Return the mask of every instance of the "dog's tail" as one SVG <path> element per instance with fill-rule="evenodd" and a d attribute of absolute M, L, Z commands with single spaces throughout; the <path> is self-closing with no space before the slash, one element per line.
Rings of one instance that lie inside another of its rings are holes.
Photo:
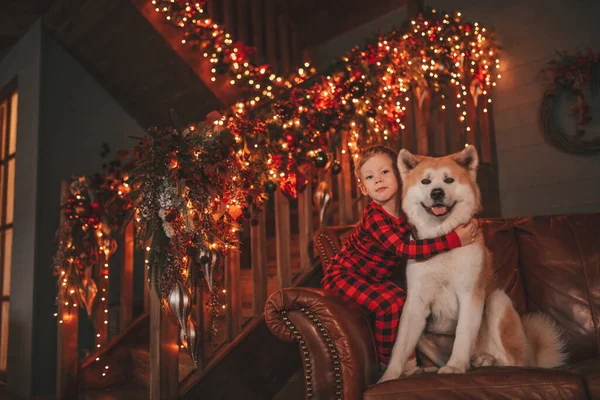
<path fill-rule="evenodd" d="M 544 313 L 533 313 L 523 316 L 522 320 L 526 336 L 536 364 L 536 366 L 543 368 L 553 368 L 565 364 L 567 358 L 567 354 L 565 350 L 565 345 L 560 336 L 560 329 Z"/>

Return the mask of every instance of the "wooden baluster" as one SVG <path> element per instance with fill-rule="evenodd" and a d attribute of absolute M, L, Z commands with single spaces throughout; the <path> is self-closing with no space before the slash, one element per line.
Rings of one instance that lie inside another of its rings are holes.
<path fill-rule="evenodd" d="M 198 365 L 198 369 L 202 370 L 204 368 L 205 352 L 205 342 L 204 331 L 205 333 L 204 325 L 205 321 L 204 314 L 204 286 L 203 284 L 204 278 L 200 278 L 197 282 L 195 289 L 195 303 L 196 305 L 194 319 L 195 320 L 198 332 L 197 333 L 201 336 L 199 342 L 200 344 L 198 350 L 197 359 Z"/>
<path fill-rule="evenodd" d="M 443 94 L 444 98 L 440 93 L 440 103 L 436 107 L 438 108 L 432 110 L 432 119 L 436 126 L 433 139 L 434 147 L 434 156 L 441 156 L 449 153 L 447 138 L 448 134 L 446 121 L 448 117 L 447 115 L 450 104 L 446 94 Z"/>
<path fill-rule="evenodd" d="M 134 233 L 134 223 L 130 222 L 125 229 L 123 241 L 124 248 L 123 253 L 123 262 L 121 274 L 120 312 L 120 331 L 123 331 L 131 324 L 133 311 L 133 283 L 134 261 L 135 242 Z"/>
<path fill-rule="evenodd" d="M 489 115 L 490 117 L 490 112 L 488 98 L 488 94 L 484 95 L 480 93 L 478 100 L 477 112 L 478 114 L 478 124 L 479 128 L 478 132 L 480 136 L 480 146 L 482 147 L 477 149 L 481 156 L 482 163 L 493 163 L 492 148 L 492 141 Z"/>
<path fill-rule="evenodd" d="M 479 153 L 480 150 L 480 138 L 478 117 L 477 108 L 474 97 L 472 96 L 468 87 L 465 87 L 463 91 L 461 92 L 463 100 L 466 100 L 466 110 L 467 114 L 465 117 L 466 143 L 470 144 L 475 146 Z M 481 99 L 479 95 L 478 100 Z"/>
<path fill-rule="evenodd" d="M 218 10 L 217 6 L 218 0 L 206 0 L 206 12 L 210 17 L 212 20 L 218 23 L 222 23 L 220 15 L 218 14 Z"/>
<path fill-rule="evenodd" d="M 457 152 L 463 149 L 464 145 L 462 127 L 459 119 L 460 113 L 460 108 L 456 106 L 458 100 L 457 96 L 459 91 L 456 85 L 452 84 L 449 87 L 448 102 L 446 106 L 447 114 L 446 124 L 447 140 L 449 147 L 449 153 Z"/>
<path fill-rule="evenodd" d="M 282 74 L 288 74 L 291 69 L 290 42 L 289 37 L 289 24 L 286 20 L 285 15 L 278 15 L 277 24 L 277 30 L 278 34 L 280 55 L 281 71 Z"/>
<path fill-rule="evenodd" d="M 162 301 L 154 288 L 155 284 L 151 282 L 150 305 L 150 343 L 149 347 L 150 355 L 150 363 L 149 398 L 152 400 L 166 400 L 177 399 L 179 394 L 178 369 L 179 341 L 179 326 L 174 317 L 161 308 Z"/>
<path fill-rule="evenodd" d="M 96 282 L 98 290 L 95 301 L 96 305 L 94 319 L 96 334 L 96 345 L 104 345 L 108 340 L 108 292 L 110 273 L 110 267 L 108 267 L 107 275 L 102 275 L 102 269 L 107 266 L 109 266 L 110 260 L 102 256 L 99 259 L 98 264 L 94 272 L 94 279 Z"/>
<path fill-rule="evenodd" d="M 223 9 L 223 22 L 225 29 L 229 33 L 234 36 L 234 40 L 237 40 L 237 36 L 235 34 L 235 9 L 233 0 L 224 0 L 222 5 Z"/>
<path fill-rule="evenodd" d="M 249 38 L 248 21 L 249 16 L 248 13 L 248 5 L 247 0 L 236 0 L 235 6 L 236 22 L 235 26 L 237 34 L 237 40 L 247 45 L 256 45 L 254 44 L 250 44 Z"/>
<path fill-rule="evenodd" d="M 225 278 L 227 306 L 226 307 L 227 329 L 227 335 L 229 341 L 233 340 L 238 335 L 241 330 L 241 283 L 240 260 L 240 252 L 231 250 L 225 260 Z"/>
<path fill-rule="evenodd" d="M 250 4 L 250 10 L 252 21 L 252 38 L 253 46 L 256 48 L 257 54 L 255 54 L 254 59 L 256 63 L 262 64 L 266 55 L 265 52 L 265 41 L 263 35 L 263 31 L 264 21 L 262 17 L 263 6 L 264 0 L 252 0 Z"/>
<path fill-rule="evenodd" d="M 291 63 L 291 69 L 295 69 L 296 71 L 301 67 L 302 57 L 302 50 L 299 37 L 297 33 L 291 30 L 291 41 L 290 45 L 291 49 L 290 53 Z"/>
<path fill-rule="evenodd" d="M 406 149 L 412 152 L 416 152 L 415 139 L 414 141 L 415 133 L 415 125 L 413 111 L 414 106 L 415 108 L 414 97 L 411 91 L 405 93 L 405 98 L 403 104 L 406 108 L 404 117 L 402 123 L 404 125 L 404 129 L 401 129 L 401 141 L 402 139 L 401 147 Z"/>
<path fill-rule="evenodd" d="M 280 189 L 275 191 L 275 212 L 276 234 L 277 275 L 278 289 L 290 287 L 292 282 L 291 267 L 290 236 L 290 207 L 289 202 Z"/>
<path fill-rule="evenodd" d="M 150 311 L 150 291 L 149 272 L 149 268 L 148 270 L 147 265 L 145 262 L 144 267 L 144 313 L 149 313 Z M 145 251 L 145 255 L 147 258 L 147 254 Z"/>
<path fill-rule="evenodd" d="M 339 208 L 340 224 L 349 224 L 353 222 L 352 201 L 351 176 L 348 172 L 351 170 L 350 155 L 347 144 L 348 140 L 348 131 L 342 131 L 341 148 L 338 152 L 338 158 L 342 167 L 342 172 L 337 175 L 337 182 L 339 191 L 338 200 Z"/>
<path fill-rule="evenodd" d="M 57 363 L 56 386 L 56 397 L 59 399 L 66 399 L 77 398 L 78 362 L 78 323 L 79 309 L 65 304 L 65 299 L 59 296 L 58 300 L 57 321 Z M 61 205 L 66 203 L 69 193 L 69 182 L 61 181 Z M 65 218 L 64 212 L 60 212 L 60 223 L 61 225 L 65 222 Z"/>
<path fill-rule="evenodd" d="M 302 273 L 310 269 L 311 265 L 311 261 L 309 251 L 309 245 L 313 235 L 313 210 L 312 187 L 312 168 L 306 174 L 308 182 L 304 191 L 299 194 L 298 201 L 299 234 L 300 258 L 300 269 Z"/>
<path fill-rule="evenodd" d="M 264 15 L 266 50 L 266 56 L 269 63 L 274 70 L 281 73 L 281 67 L 277 55 L 277 39 L 278 33 L 277 20 L 275 12 L 275 6 L 276 0 L 265 0 Z"/>
<path fill-rule="evenodd" d="M 251 263 L 253 287 L 253 316 L 257 317 L 262 315 L 264 311 L 264 307 L 267 297 L 267 274 L 266 265 L 267 261 L 266 236 L 266 210 L 262 210 L 257 217 L 258 225 L 251 227 Z"/>
<path fill-rule="evenodd" d="M 420 89 L 416 91 L 414 98 L 414 105 L 413 109 L 415 118 L 416 146 L 418 154 L 425 155 L 429 155 L 431 152 L 429 140 L 431 129 L 431 109 L 430 111 L 431 103 L 431 97 L 428 89 Z"/>

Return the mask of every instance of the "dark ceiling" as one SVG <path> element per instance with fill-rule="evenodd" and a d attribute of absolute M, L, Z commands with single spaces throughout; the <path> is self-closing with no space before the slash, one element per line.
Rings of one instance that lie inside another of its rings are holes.
<path fill-rule="evenodd" d="M 0 3 L 0 60 L 3 59 L 13 45 L 17 43 L 35 21 L 49 10 L 54 0 L 2 0 Z"/>

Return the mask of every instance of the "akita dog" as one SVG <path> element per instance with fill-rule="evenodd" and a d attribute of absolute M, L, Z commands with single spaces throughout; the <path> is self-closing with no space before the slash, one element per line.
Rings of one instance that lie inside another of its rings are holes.
<path fill-rule="evenodd" d="M 545 315 L 538 313 L 520 317 L 507 294 L 501 290 L 496 290 L 491 273 L 491 254 L 485 246 L 481 228 L 473 243 L 435 256 L 425 261 L 409 260 L 407 266 L 407 299 L 402 312 L 398 333 L 388 367 L 379 382 L 390 380 L 411 372 L 406 370 L 407 359 L 415 348 L 432 360 L 439 368 L 438 373 L 464 373 L 472 366 L 533 366 L 551 368 L 563 364 L 566 358 L 558 330 Z M 461 224 L 465 224 L 481 209 L 479 188 L 476 182 L 476 173 L 479 162 L 476 149 L 469 145 L 461 152 L 438 158 L 414 155 L 403 149 L 398 155 L 398 165 L 403 185 L 402 207 L 415 231 L 413 235 L 418 239 L 433 238 L 452 232 Z M 424 332 L 455 336 L 450 355 L 438 346 Z"/>

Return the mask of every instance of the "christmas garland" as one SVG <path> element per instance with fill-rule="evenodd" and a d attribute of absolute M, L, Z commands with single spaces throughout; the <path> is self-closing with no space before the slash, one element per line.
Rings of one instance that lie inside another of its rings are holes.
<path fill-rule="evenodd" d="M 54 274 L 58 277 L 58 291 L 57 298 L 66 306 L 76 307 L 79 305 L 87 310 L 89 316 L 97 303 L 98 279 L 109 274 L 108 261 L 116 249 L 116 242 L 112 234 L 122 228 L 134 205 L 129 197 L 130 187 L 126 170 L 121 162 L 127 160 L 127 153 L 121 151 L 118 159 L 104 166 L 104 172 L 93 176 L 72 178 L 68 183 L 69 189 L 62 207 L 64 218 L 56 233 L 57 249 L 53 261 Z M 104 157 L 108 152 L 108 147 L 104 144 Z"/>
<path fill-rule="evenodd" d="M 586 98 L 585 90 L 589 85 L 592 95 L 596 94 L 600 77 L 600 54 L 589 50 L 585 53 L 580 52 L 573 55 L 558 52 L 558 58 L 550 61 L 540 72 L 546 81 L 546 87 L 540 109 L 540 122 L 544 136 L 550 144 L 562 151 L 574 154 L 590 156 L 600 153 L 600 139 L 585 140 L 584 136 L 586 132 L 584 128 L 592 119 L 589 102 Z M 576 118 L 576 134 L 572 136 L 560 131 L 554 120 L 555 111 L 560 97 L 564 92 L 574 98 L 571 108 Z"/>

